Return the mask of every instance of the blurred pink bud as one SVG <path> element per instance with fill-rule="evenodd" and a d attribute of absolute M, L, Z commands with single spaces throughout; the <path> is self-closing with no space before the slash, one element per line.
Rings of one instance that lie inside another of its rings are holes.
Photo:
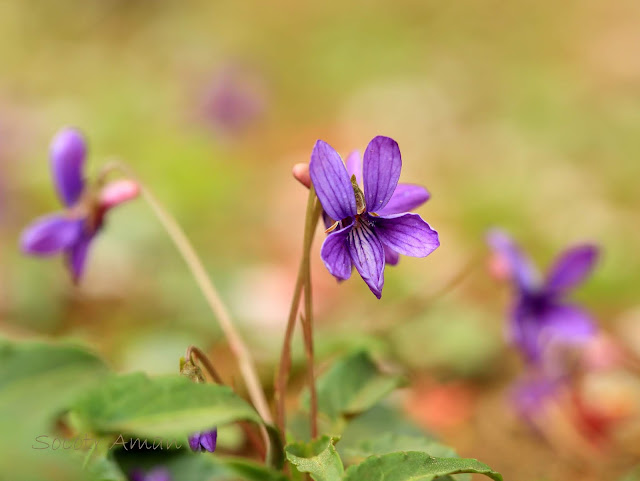
<path fill-rule="evenodd" d="M 506 282 L 511 280 L 512 276 L 510 266 L 508 261 L 505 257 L 495 253 L 492 253 L 489 257 L 487 262 L 487 266 L 489 273 L 491 277 L 500 282 Z"/>
<path fill-rule="evenodd" d="M 294 165 L 292 172 L 295 179 L 299 181 L 301 184 L 310 189 L 311 184 L 311 180 L 309 172 L 309 164 L 305 163 L 299 163 Z"/>
<path fill-rule="evenodd" d="M 137 182 L 127 179 L 121 179 L 109 183 L 102 188 L 99 194 L 99 205 L 101 209 L 106 210 L 135 198 L 140 194 L 140 187 Z"/>

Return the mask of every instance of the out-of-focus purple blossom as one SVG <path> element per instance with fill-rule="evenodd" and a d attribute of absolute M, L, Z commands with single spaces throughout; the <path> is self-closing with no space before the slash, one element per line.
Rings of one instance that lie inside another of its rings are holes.
<path fill-rule="evenodd" d="M 266 107 L 264 88 L 260 78 L 254 73 L 237 65 L 228 65 L 221 70 L 212 81 L 210 86 L 204 95 L 203 104 L 204 115 L 217 131 L 226 135 L 238 135 L 245 131 L 263 115 Z"/>
<path fill-rule="evenodd" d="M 201 451 L 205 451 L 213 453 L 215 451 L 217 443 L 217 429 L 213 428 L 215 429 L 203 432 L 198 432 L 193 434 L 188 437 L 189 445 L 192 451 L 197 452 Z"/>
<path fill-rule="evenodd" d="M 83 173 L 87 150 L 85 141 L 80 132 L 72 128 L 65 128 L 55 136 L 51 145 L 50 156 L 52 177 L 60 199 L 66 209 L 62 212 L 43 216 L 35 221 L 23 231 L 20 242 L 23 252 L 32 255 L 45 257 L 60 253 L 64 254 L 74 282 L 78 282 L 82 275 L 91 243 L 104 224 L 104 218 L 108 210 L 136 197 L 140 193 L 138 184 L 130 180 L 116 180 L 96 189 L 86 182 Z"/>
<path fill-rule="evenodd" d="M 560 254 L 545 278 L 542 277 L 530 260 L 507 234 L 499 230 L 491 230 L 487 236 L 487 243 L 501 259 L 501 263 L 506 266 L 514 288 L 514 302 L 511 309 L 508 330 L 508 338 L 522 353 L 526 361 L 532 364 L 539 364 L 545 351 L 552 346 L 585 343 L 596 333 L 596 325 L 588 313 L 583 309 L 567 300 L 569 293 L 588 278 L 594 268 L 600 250 L 594 245 L 580 245 L 572 247 Z"/>
<path fill-rule="evenodd" d="M 562 379 L 558 378 L 552 378 L 542 375 L 530 375 L 515 383 L 511 391 L 511 400 L 519 417 L 533 426 L 543 417 L 545 411 L 551 403 L 557 402 L 564 384 Z"/>
<path fill-rule="evenodd" d="M 131 481 L 171 481 L 171 477 L 170 473 L 166 468 L 162 467 L 157 467 L 145 473 L 144 471 L 138 469 L 131 472 L 129 477 Z"/>
<path fill-rule="evenodd" d="M 396 264 L 400 254 L 416 257 L 426 257 L 439 246 L 438 234 L 419 215 L 406 212 L 426 201 L 430 195 L 422 187 L 398 183 L 402 164 L 399 147 L 392 138 L 378 136 L 371 141 L 365 151 L 362 164 L 358 153 L 352 153 L 347 159 L 346 168 L 339 155 L 329 144 L 319 140 L 313 150 L 309 167 L 310 177 L 327 218 L 324 222 L 331 223 L 330 232 L 321 249 L 321 256 L 329 272 L 340 281 L 348 279 L 354 266 L 377 298 L 381 297 L 384 280 L 385 263 Z"/>

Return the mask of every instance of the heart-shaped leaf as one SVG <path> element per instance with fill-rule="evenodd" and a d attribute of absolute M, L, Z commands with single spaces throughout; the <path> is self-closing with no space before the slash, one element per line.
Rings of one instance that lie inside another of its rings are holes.
<path fill-rule="evenodd" d="M 366 411 L 391 392 L 405 383 L 405 379 L 399 375 L 383 373 L 366 351 L 357 351 L 338 361 L 322 376 L 318 380 L 317 388 L 319 410 L 333 419 L 342 416 L 351 416 Z"/>
<path fill-rule="evenodd" d="M 422 452 L 397 452 L 378 456 L 371 456 L 361 463 L 347 469 L 343 481 L 417 481 L 430 481 L 437 477 L 463 473 L 473 473 L 482 474 L 496 481 L 502 481 L 502 476 L 484 464 L 474 459 L 454 458 L 437 458 Z"/>
<path fill-rule="evenodd" d="M 74 413 L 83 426 L 98 434 L 130 434 L 147 437 L 184 437 L 193 432 L 240 420 L 261 422 L 259 415 L 248 403 L 234 393 L 229 387 L 211 384 L 197 384 L 180 375 L 150 378 L 142 373 L 109 377 L 98 387 L 92 390 L 75 405 Z"/>
<path fill-rule="evenodd" d="M 285 450 L 287 459 L 296 467 L 299 472 L 306 473 L 310 473 L 311 477 L 316 481 L 339 481 L 342 477 L 344 470 L 342 462 L 334 446 L 335 439 L 326 436 L 322 437 L 309 443 L 294 443 L 286 446 Z"/>

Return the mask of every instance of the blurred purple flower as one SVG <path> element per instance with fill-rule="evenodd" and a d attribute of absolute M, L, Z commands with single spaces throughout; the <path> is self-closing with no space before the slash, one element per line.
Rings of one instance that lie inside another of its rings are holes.
<path fill-rule="evenodd" d="M 507 267 L 515 290 L 515 302 L 511 310 L 508 334 L 510 339 L 522 353 L 527 361 L 534 364 L 539 363 L 546 348 L 558 344 L 580 344 L 590 339 L 596 332 L 595 324 L 587 312 L 580 307 L 567 301 L 570 291 L 586 280 L 593 270 L 599 254 L 599 249 L 592 245 L 580 245 L 569 248 L 560 254 L 544 280 L 529 259 L 506 233 L 499 230 L 491 230 L 487 236 L 488 244 L 502 260 Z"/>
<path fill-rule="evenodd" d="M 406 212 L 426 201 L 428 194 L 422 187 L 405 184 L 398 185 L 402 162 L 399 147 L 392 138 L 378 136 L 371 141 L 365 150 L 362 168 L 357 154 L 351 154 L 347 160 L 347 169 L 337 152 L 328 144 L 319 139 L 313 150 L 309 167 L 310 176 L 325 213 L 334 222 L 321 249 L 321 256 L 329 272 L 339 280 L 349 279 L 353 265 L 377 298 L 381 297 L 384 280 L 384 270 L 387 257 L 391 265 L 397 263 L 399 254 L 415 257 L 426 257 L 439 246 L 438 234 L 419 215 Z M 364 193 L 359 186 L 360 182 L 364 188 Z"/>
<path fill-rule="evenodd" d="M 131 472 L 129 477 L 131 481 L 171 481 L 171 476 L 169 472 L 166 468 L 162 467 L 157 467 L 146 473 L 140 470 L 135 470 Z"/>
<path fill-rule="evenodd" d="M 204 450 L 212 453 L 215 451 L 217 443 L 217 430 L 215 427 L 213 430 L 202 432 L 198 432 L 193 434 L 188 437 L 189 445 L 192 451 L 197 452 Z"/>
<path fill-rule="evenodd" d="M 561 390 L 564 384 L 562 379 L 553 379 L 546 376 L 529 376 L 516 382 L 511 391 L 511 400 L 518 415 L 525 421 L 534 426 L 536 425 L 538 420 L 543 419 L 544 412 L 551 402 L 557 401 Z"/>
<path fill-rule="evenodd" d="M 61 252 L 64 254 L 74 282 L 78 281 L 83 273 L 90 244 L 103 225 L 106 212 L 113 207 L 136 197 L 139 192 L 139 186 L 131 180 L 117 180 L 109 183 L 99 189 L 95 189 L 86 183 L 83 174 L 86 151 L 86 144 L 82 135 L 75 129 L 65 128 L 54 137 L 50 150 L 52 177 L 59 196 L 66 210 L 60 213 L 52 214 L 39 218 L 23 231 L 20 243 L 24 253 L 37 256 L 51 256 Z"/>
<path fill-rule="evenodd" d="M 265 100 L 264 89 L 257 75 L 236 65 L 228 65 L 217 74 L 204 97 L 203 104 L 204 113 L 215 129 L 222 133 L 233 135 L 241 134 L 262 115 L 265 109 Z"/>

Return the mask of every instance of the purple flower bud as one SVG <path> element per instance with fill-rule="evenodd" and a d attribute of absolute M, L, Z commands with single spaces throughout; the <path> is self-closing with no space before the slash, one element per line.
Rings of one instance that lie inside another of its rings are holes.
<path fill-rule="evenodd" d="M 209 431 L 203 432 L 199 432 L 192 434 L 189 438 L 189 445 L 192 451 L 197 452 L 204 450 L 212 453 L 215 451 L 217 443 L 217 429 L 215 428 Z"/>

